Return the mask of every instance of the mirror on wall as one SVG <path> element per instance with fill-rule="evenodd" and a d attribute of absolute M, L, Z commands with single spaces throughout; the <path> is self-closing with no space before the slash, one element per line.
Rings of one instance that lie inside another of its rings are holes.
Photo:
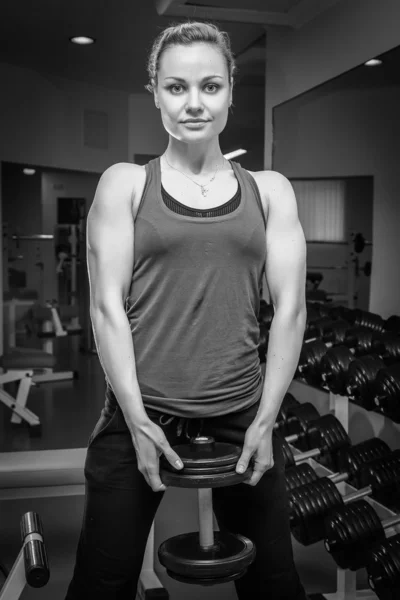
<path fill-rule="evenodd" d="M 322 85 L 274 108 L 274 142 L 273 169 L 283 173 L 292 183 L 296 196 L 300 217 L 307 241 L 308 294 L 310 298 L 330 300 L 353 307 L 379 312 L 379 286 L 373 287 L 383 265 L 379 259 L 384 252 L 389 258 L 391 241 L 387 225 L 398 214 L 397 199 L 399 189 L 397 156 L 399 120 L 398 109 L 400 98 L 400 46 L 380 56 L 370 65 L 364 64 Z M 355 235 L 364 244 L 354 244 Z"/>
<path fill-rule="evenodd" d="M 86 216 L 93 199 L 99 178 L 98 174 L 86 173 L 14 163 L 3 161 L 1 170 L 2 204 L 3 293 L 3 346 L 6 352 L 16 347 L 34 348 L 43 346 L 43 339 L 38 338 L 36 334 L 41 322 L 40 310 L 36 308 L 50 303 L 68 315 L 68 322 L 82 329 L 78 346 L 86 350 L 90 344 L 90 323 L 88 317 L 88 287 L 86 261 Z"/>

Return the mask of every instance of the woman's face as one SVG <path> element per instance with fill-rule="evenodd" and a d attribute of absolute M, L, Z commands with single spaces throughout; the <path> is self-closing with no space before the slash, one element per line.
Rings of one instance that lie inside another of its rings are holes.
<path fill-rule="evenodd" d="M 226 125 L 232 93 L 226 61 L 219 49 L 213 45 L 205 43 L 195 43 L 188 46 L 178 45 L 170 47 L 164 51 L 161 57 L 158 74 L 158 82 L 155 94 L 155 101 L 159 104 L 163 124 L 167 132 L 178 140 L 188 143 L 197 143 L 206 141 L 220 134 Z"/>

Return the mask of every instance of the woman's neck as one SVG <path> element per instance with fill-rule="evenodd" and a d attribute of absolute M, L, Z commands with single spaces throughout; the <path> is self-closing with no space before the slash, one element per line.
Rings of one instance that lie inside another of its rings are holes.
<path fill-rule="evenodd" d="M 194 175 L 205 174 L 213 172 L 217 169 L 224 168 L 225 160 L 218 143 L 213 145 L 195 144 L 172 143 L 171 140 L 168 146 L 164 153 L 164 157 L 169 165 L 175 168 Z"/>

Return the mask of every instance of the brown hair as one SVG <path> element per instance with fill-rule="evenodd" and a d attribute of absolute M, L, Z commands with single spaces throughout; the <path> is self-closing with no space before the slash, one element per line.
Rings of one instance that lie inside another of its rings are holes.
<path fill-rule="evenodd" d="M 212 44 L 218 47 L 225 59 L 227 65 L 229 76 L 229 80 L 233 83 L 236 70 L 235 60 L 231 48 L 229 35 L 225 31 L 221 31 L 217 26 L 211 23 L 195 22 L 190 21 L 180 24 L 171 26 L 165 29 L 158 35 L 153 44 L 149 57 L 147 65 L 147 69 L 149 77 L 149 83 L 145 86 L 147 90 L 153 93 L 157 83 L 157 74 L 162 53 L 168 48 L 175 45 L 189 45 L 200 42 Z"/>

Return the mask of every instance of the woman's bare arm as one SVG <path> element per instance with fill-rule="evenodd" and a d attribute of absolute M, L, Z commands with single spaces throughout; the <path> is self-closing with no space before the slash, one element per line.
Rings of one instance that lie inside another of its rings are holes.
<path fill-rule="evenodd" d="M 134 266 L 134 222 L 132 210 L 132 193 L 135 177 L 140 175 L 139 166 L 121 163 L 109 168 L 102 176 L 97 188 L 94 201 L 88 216 L 87 231 L 87 250 L 90 290 L 90 311 L 99 357 L 105 373 L 112 387 L 131 434 L 139 469 L 146 481 L 154 491 L 162 491 L 166 489 L 159 476 L 159 455 L 164 454 L 168 461 L 177 468 L 182 468 L 182 464 L 177 454 L 171 447 L 162 429 L 148 417 L 144 407 L 136 373 L 134 348 L 131 330 L 125 310 L 125 301 L 128 295 Z"/>
<path fill-rule="evenodd" d="M 306 267 L 306 244 L 302 228 L 298 218 L 297 205 L 292 186 L 286 178 L 278 173 L 270 171 L 264 173 L 264 182 L 269 201 L 266 235 L 266 276 L 271 300 L 274 306 L 274 317 L 270 328 L 263 393 L 258 417 L 266 423 L 274 423 L 284 395 L 293 378 L 297 366 L 302 344 L 306 319 L 305 287 Z"/>
<path fill-rule="evenodd" d="M 127 423 L 133 425 L 147 419 L 136 375 L 135 358 L 132 336 L 128 319 L 125 312 L 125 301 L 128 295 L 132 276 L 134 260 L 134 223 L 132 209 L 132 193 L 139 166 L 120 162 L 104 172 L 98 184 L 94 200 L 88 215 L 87 224 L 87 255 L 90 291 L 90 312 L 98 354 L 104 371 L 112 387 Z"/>

